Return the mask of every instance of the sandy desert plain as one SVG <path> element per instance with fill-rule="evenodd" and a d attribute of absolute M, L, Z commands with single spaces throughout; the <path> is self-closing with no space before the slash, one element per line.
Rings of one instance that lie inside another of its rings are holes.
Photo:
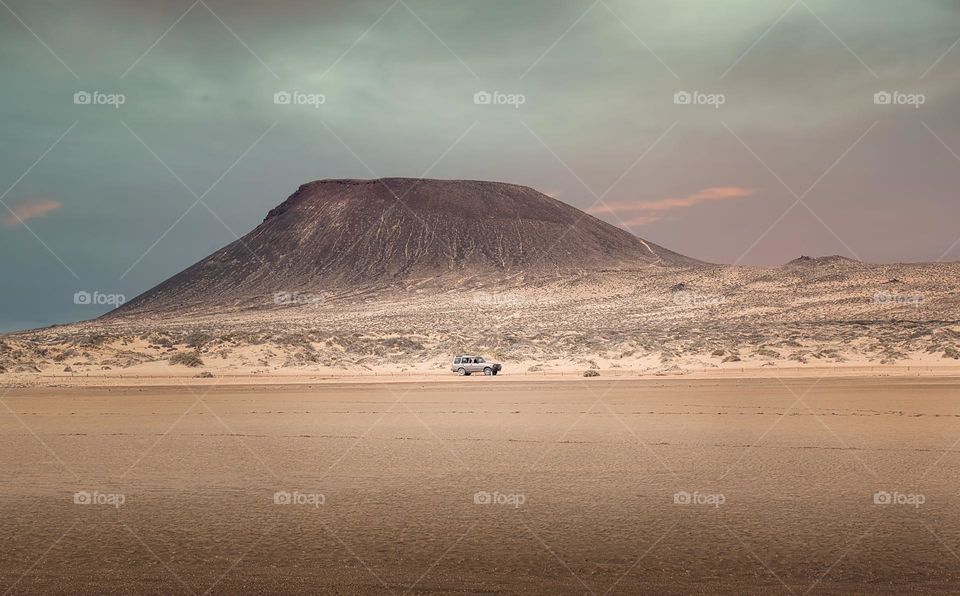
<path fill-rule="evenodd" d="M 338 381 L 322 383 L 201 385 L 177 378 L 162 386 L 21 387 L 5 389 L 0 416 L 2 492 L 0 587 L 6 593 L 79 593 L 232 594 L 244 592 L 399 594 L 709 594 L 956 593 L 958 583 L 960 442 L 960 376 L 911 376 L 773 376 L 749 378 L 543 379 L 474 376 L 449 382 L 428 375 L 399 382 Z"/>

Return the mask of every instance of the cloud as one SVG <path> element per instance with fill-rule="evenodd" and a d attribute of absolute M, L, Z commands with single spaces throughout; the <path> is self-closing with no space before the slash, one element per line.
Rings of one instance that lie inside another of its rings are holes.
<path fill-rule="evenodd" d="M 5 227 L 12 228 L 22 224 L 28 220 L 44 216 L 49 213 L 61 207 L 63 205 L 57 201 L 46 199 L 41 200 L 29 201 L 20 202 L 12 207 L 8 207 L 8 215 L 2 220 Z"/>
<path fill-rule="evenodd" d="M 634 203 L 606 203 L 589 210 L 592 215 L 612 214 L 619 218 L 622 224 L 628 226 L 636 226 L 645 225 L 663 218 L 667 212 L 693 207 L 705 203 L 731 200 L 744 198 L 755 194 L 755 189 L 733 186 L 729 187 L 708 187 L 690 195 L 678 197 L 669 197 L 648 202 Z"/>

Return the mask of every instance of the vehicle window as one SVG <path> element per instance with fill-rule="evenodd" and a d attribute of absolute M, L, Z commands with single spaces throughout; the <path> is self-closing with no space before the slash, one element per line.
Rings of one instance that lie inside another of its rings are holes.
<path fill-rule="evenodd" d="M 467 358 L 465 358 L 462 363 L 464 364 L 468 364 L 472 363 L 471 359 Z"/>
<path fill-rule="evenodd" d="M 481 357 L 476 359 L 476 363 L 483 363 L 486 361 Z"/>
<path fill-rule="evenodd" d="M 459 357 L 454 359 L 454 364 L 460 364 L 461 362 L 461 357 L 460 359 Z"/>

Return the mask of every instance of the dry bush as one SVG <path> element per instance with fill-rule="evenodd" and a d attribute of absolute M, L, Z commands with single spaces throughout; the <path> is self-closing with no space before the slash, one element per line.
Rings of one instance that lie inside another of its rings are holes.
<path fill-rule="evenodd" d="M 190 352 L 179 352 L 172 355 L 169 359 L 169 365 L 181 365 L 194 368 L 203 366 L 204 364 L 198 353 L 195 350 Z"/>
<path fill-rule="evenodd" d="M 198 349 L 202 347 L 213 340 L 213 336 L 206 332 L 197 330 L 188 334 L 185 339 L 185 344 L 189 347 Z"/>

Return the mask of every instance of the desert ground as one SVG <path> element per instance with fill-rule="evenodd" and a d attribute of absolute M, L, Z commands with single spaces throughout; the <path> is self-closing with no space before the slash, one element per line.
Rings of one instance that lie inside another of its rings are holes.
<path fill-rule="evenodd" d="M 9 387 L 0 400 L 0 537 L 0 589 L 9 594 L 60 593 L 231 594 L 249 592 L 400 594 L 717 594 L 952 593 L 960 583 L 960 519 L 957 496 L 960 479 L 960 377 L 826 377 L 595 379 L 524 379 L 505 376 L 440 381 L 426 377 L 399 382 L 334 382 L 288 385 L 191 384 L 174 378 L 167 386 Z"/>
<path fill-rule="evenodd" d="M 185 379 L 204 376 L 264 378 L 439 373 L 447 370 L 454 354 L 477 353 L 502 362 L 509 372 L 570 374 L 599 369 L 602 375 L 686 375 L 705 370 L 723 373 L 744 369 L 921 367 L 930 370 L 957 368 L 960 357 L 960 323 L 958 319 L 957 264 L 873 265 L 837 258 L 799 260 L 780 268 L 654 267 L 631 273 L 621 271 L 532 280 L 470 279 L 453 289 L 429 285 L 437 280 L 412 281 L 403 289 L 327 292 L 317 290 L 283 293 L 280 305 L 270 293 L 231 307 L 157 314 L 112 314 L 96 320 L 0 336 L 0 378 L 15 384 L 74 383 L 85 377 L 129 378 L 178 376 Z"/>

